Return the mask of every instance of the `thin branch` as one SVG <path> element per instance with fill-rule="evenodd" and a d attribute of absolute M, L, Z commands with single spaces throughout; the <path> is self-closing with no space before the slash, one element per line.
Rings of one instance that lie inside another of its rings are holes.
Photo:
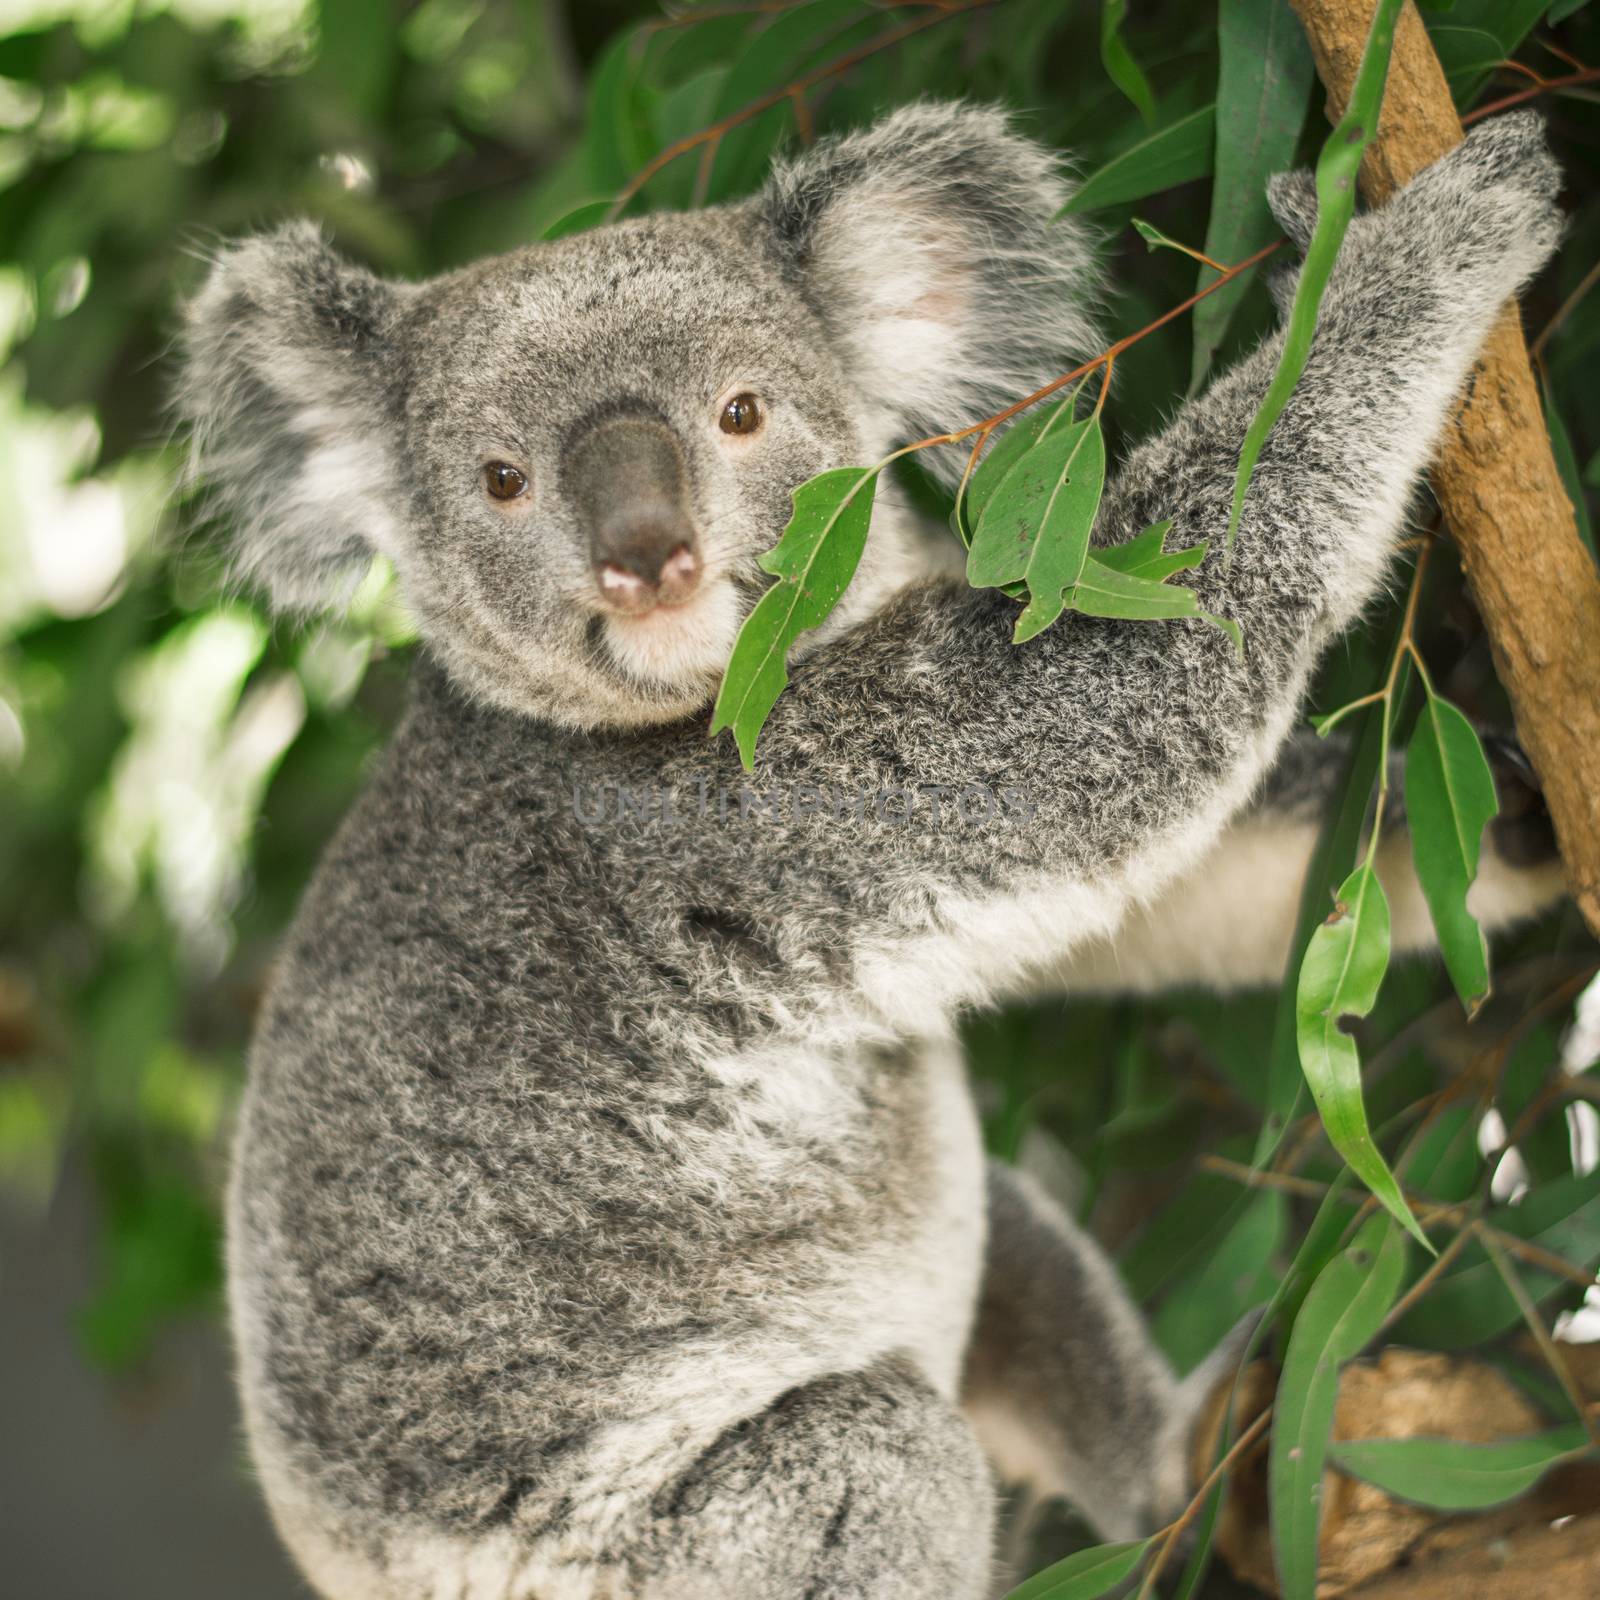
<path fill-rule="evenodd" d="M 1567 1362 L 1555 1343 L 1515 1270 L 1491 1230 L 1478 1229 L 1480 1240 L 1514 1300 L 1545 1361 L 1558 1380 L 1584 1426 L 1592 1445 L 1600 1447 L 1600 1422 L 1591 1412 Z"/>
<path fill-rule="evenodd" d="M 1260 1439 L 1272 1420 L 1273 1408 L 1269 1405 L 1250 1424 L 1206 1477 L 1181 1515 L 1156 1537 L 1162 1538 L 1161 1547 L 1147 1568 L 1138 1593 L 1138 1600 L 1142 1600 L 1151 1593 L 1178 1540 L 1199 1514 L 1211 1492 L 1222 1478 L 1233 1468 L 1240 1456 Z"/>
<path fill-rule="evenodd" d="M 1530 357 L 1537 361 L 1551 337 L 1558 330 L 1581 301 L 1600 279 L 1600 261 L 1597 261 L 1548 321 L 1530 346 Z"/>
<path fill-rule="evenodd" d="M 1469 126 L 1479 120 L 1525 103 L 1546 93 L 1557 92 L 1566 88 L 1600 81 L 1600 68 L 1589 67 L 1560 77 L 1543 80 L 1531 87 L 1481 106 L 1461 116 L 1460 122 L 1463 127 Z"/>

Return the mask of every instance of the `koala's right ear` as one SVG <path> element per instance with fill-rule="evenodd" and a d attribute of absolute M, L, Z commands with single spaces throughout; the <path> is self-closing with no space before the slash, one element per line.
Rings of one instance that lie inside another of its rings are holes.
<path fill-rule="evenodd" d="M 1014 129 L 1001 110 L 964 103 L 919 102 L 899 110 L 867 130 L 824 141 L 776 169 L 755 207 L 781 268 L 818 316 L 850 379 L 893 436 L 901 439 L 969 425 L 1015 400 L 1100 349 L 1092 309 L 1096 284 L 1089 238 L 1081 223 L 1059 213 L 1070 191 L 1055 156 Z M 966 448 L 936 452 L 934 469 L 954 478 L 967 457 Z"/>
<path fill-rule="evenodd" d="M 386 283 L 332 252 L 313 225 L 300 221 L 228 246 L 214 259 L 206 283 L 187 307 L 176 410 L 192 434 L 192 468 L 228 524 L 234 571 L 284 611 L 311 611 L 345 599 L 377 552 L 391 553 L 398 540 L 399 464 L 393 457 L 402 372 L 394 335 L 400 306 L 410 289 Z"/>

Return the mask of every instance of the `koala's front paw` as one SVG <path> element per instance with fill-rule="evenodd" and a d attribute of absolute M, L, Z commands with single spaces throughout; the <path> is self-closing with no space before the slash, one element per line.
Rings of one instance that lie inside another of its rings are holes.
<path fill-rule="evenodd" d="M 1542 115 L 1520 110 L 1489 119 L 1471 132 L 1465 141 L 1416 178 L 1379 214 L 1465 286 L 1481 287 L 1498 300 L 1512 296 L 1542 267 L 1559 243 L 1564 219 L 1554 200 L 1561 186 L 1561 172 L 1547 144 Z"/>

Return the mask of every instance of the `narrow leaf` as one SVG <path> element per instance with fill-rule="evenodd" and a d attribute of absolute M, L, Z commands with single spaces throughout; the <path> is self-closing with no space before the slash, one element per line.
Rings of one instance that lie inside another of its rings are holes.
<path fill-rule="evenodd" d="M 1264 442 L 1284 409 L 1308 361 L 1321 300 L 1355 207 L 1357 175 L 1365 148 L 1376 128 L 1401 0 L 1378 0 L 1348 108 L 1324 145 L 1316 170 L 1318 217 L 1298 282 L 1276 373 L 1246 434 L 1239 458 L 1227 536 L 1230 548 L 1237 533 L 1250 480 Z"/>
<path fill-rule="evenodd" d="M 543 230 L 541 237 L 544 241 L 554 240 L 578 234 L 603 224 L 612 204 L 611 200 L 593 200 L 579 204 L 565 212 Z"/>
<path fill-rule="evenodd" d="M 1063 207 L 1061 215 L 1086 212 L 1140 199 L 1183 183 L 1209 175 L 1212 169 L 1215 106 L 1208 105 L 1156 131 L 1103 165 L 1088 177 Z"/>
<path fill-rule="evenodd" d="M 1170 519 L 1152 524 L 1132 540 L 1120 546 L 1097 548 L 1092 558 L 1101 565 L 1132 577 L 1160 582 L 1177 573 L 1200 565 L 1209 546 L 1206 541 L 1171 552 L 1163 551 L 1163 541 L 1171 526 Z"/>
<path fill-rule="evenodd" d="M 1154 97 L 1148 80 L 1123 39 L 1120 31 L 1126 15 L 1126 0 L 1102 0 L 1100 48 L 1103 65 L 1111 79 L 1136 108 L 1147 126 L 1155 121 Z"/>
<path fill-rule="evenodd" d="M 1360 1229 L 1350 1246 L 1327 1265 L 1311 1288 L 1294 1324 L 1275 1401 L 1269 1465 L 1269 1486 L 1273 1544 L 1284 1600 L 1315 1600 L 1322 1483 L 1338 1390 L 1339 1370 L 1374 1338 L 1398 1291 L 1405 1263 L 1404 1234 L 1385 1216 L 1375 1215 Z"/>
<path fill-rule="evenodd" d="M 1476 1013 L 1490 991 L 1487 942 L 1465 899 L 1477 872 L 1483 828 L 1499 809 L 1492 773 L 1475 731 L 1455 705 L 1429 693 L 1406 754 L 1405 795 L 1414 862 L 1449 974 L 1470 1017 Z"/>
<path fill-rule="evenodd" d="M 794 513 L 778 545 L 760 559 L 761 568 L 782 580 L 765 593 L 743 624 L 731 654 L 713 712 L 712 735 L 732 726 L 745 768 L 752 768 L 758 733 L 787 683 L 786 654 L 801 632 L 820 626 L 838 602 L 855 571 L 866 541 L 876 483 L 876 469 L 844 468 L 824 473 L 793 490 Z"/>
<path fill-rule="evenodd" d="M 1111 1591 L 1134 1571 L 1149 1545 L 1149 1539 L 1131 1542 L 1101 1545 L 1077 1552 L 1039 1573 L 1008 1593 L 1004 1600 L 1097 1600 Z"/>
<path fill-rule="evenodd" d="M 1098 551 L 1086 560 L 1080 579 L 1068 597 L 1069 607 L 1085 614 L 1129 620 L 1167 620 L 1188 618 L 1205 621 L 1226 634 L 1242 657 L 1244 637 L 1237 623 L 1201 609 L 1194 591 L 1183 586 L 1156 581 L 1105 563 Z M 1187 559 L 1192 549 L 1181 553 Z"/>
<path fill-rule="evenodd" d="M 1218 17 L 1219 70 L 1216 121 L 1215 175 L 1204 252 L 1212 260 L 1226 263 L 1242 260 L 1274 239 L 1278 233 L 1265 197 L 1268 178 L 1291 167 L 1315 79 L 1314 64 L 1303 27 L 1284 0 L 1221 0 Z M 1199 388 L 1248 286 L 1242 277 L 1217 290 L 1194 307 L 1191 393 Z M 1217 276 L 1212 268 L 1202 265 L 1196 287 L 1201 290 Z"/>
<path fill-rule="evenodd" d="M 1373 1439 L 1340 1442 L 1332 1448 L 1333 1461 L 1341 1470 L 1372 1484 L 1399 1499 L 1442 1510 L 1467 1511 L 1496 1506 L 1526 1493 L 1554 1466 L 1583 1456 L 1592 1448 L 1583 1425 L 1576 1422 L 1539 1434 L 1477 1444 L 1441 1438 Z"/>
<path fill-rule="evenodd" d="M 1315 930 L 1300 971 L 1296 1000 L 1297 1035 L 1301 1065 L 1331 1143 L 1372 1192 L 1430 1253 L 1433 1249 L 1412 1216 L 1397 1183 L 1371 1135 L 1362 1095 L 1359 1058 L 1355 1041 L 1342 1029 L 1343 1018 L 1367 1016 L 1375 1002 L 1390 956 L 1390 916 L 1386 898 L 1371 864 L 1362 864 L 1340 886 L 1335 912 Z"/>

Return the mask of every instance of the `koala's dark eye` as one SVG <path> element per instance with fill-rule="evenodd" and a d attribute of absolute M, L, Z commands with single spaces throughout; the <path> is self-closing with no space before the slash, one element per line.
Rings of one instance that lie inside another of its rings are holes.
<path fill-rule="evenodd" d="M 722 410 L 718 425 L 725 434 L 746 435 L 755 433 L 762 426 L 763 414 L 760 402 L 754 394 L 741 393 L 728 401 Z"/>
<path fill-rule="evenodd" d="M 527 476 L 517 467 L 502 461 L 488 463 L 484 469 L 484 477 L 487 490 L 491 497 L 500 500 L 512 500 L 522 495 L 528 487 Z"/>

